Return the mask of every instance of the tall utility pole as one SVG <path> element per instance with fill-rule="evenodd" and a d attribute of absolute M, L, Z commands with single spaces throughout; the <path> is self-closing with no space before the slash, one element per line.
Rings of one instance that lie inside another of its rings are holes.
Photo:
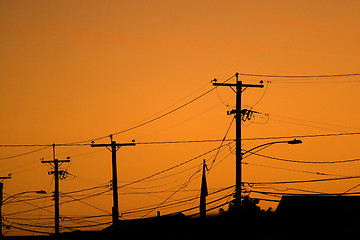
<path fill-rule="evenodd" d="M 91 144 L 91 147 L 105 147 L 110 151 L 112 152 L 112 181 L 113 199 L 112 218 L 112 222 L 115 227 L 118 223 L 119 218 L 118 199 L 118 194 L 117 175 L 116 154 L 117 151 L 120 147 L 125 146 L 133 146 L 137 145 L 134 142 L 130 143 L 116 143 L 116 141 L 112 141 L 112 135 L 111 137 L 111 143 L 109 144 Z"/>
<path fill-rule="evenodd" d="M 9 173 L 9 176 L 5 177 L 0 177 L 0 180 L 2 180 L 0 183 L 0 238 L 3 238 L 2 225 L 3 225 L 2 218 L 2 211 L 3 195 L 3 187 L 4 185 L 2 181 L 6 179 L 11 179 L 11 175 Z"/>
<path fill-rule="evenodd" d="M 236 78 L 236 83 L 218 83 L 215 81 L 213 82 L 213 86 L 228 86 L 233 89 L 236 93 L 236 107 L 235 111 L 233 110 L 229 112 L 231 113 L 235 113 L 236 127 L 236 176 L 235 199 L 235 203 L 239 205 L 241 204 L 241 193 L 242 177 L 241 168 L 242 170 L 241 164 L 242 160 L 241 147 L 241 118 L 242 120 L 241 113 L 241 101 L 242 91 L 243 91 L 248 88 L 261 88 L 265 87 L 261 84 L 243 84 L 238 78 L 239 74 L 237 73 L 235 74 Z M 234 90 L 233 87 L 236 87 L 236 90 Z"/>
<path fill-rule="evenodd" d="M 60 217 L 59 212 L 59 172 L 60 172 L 62 176 L 64 172 L 63 171 L 59 171 L 59 164 L 60 162 L 60 167 L 63 163 L 67 162 L 71 162 L 69 156 L 66 160 L 62 160 L 56 159 L 55 154 L 55 144 L 53 144 L 53 160 L 42 160 L 41 163 L 47 163 L 54 167 L 54 171 L 50 171 L 49 174 L 54 174 L 54 176 L 55 182 L 54 180 L 55 186 L 54 194 L 55 208 L 55 218 L 54 216 L 55 224 L 55 234 L 58 235 L 59 233 L 59 226 L 60 228 L 59 221 Z"/>
<path fill-rule="evenodd" d="M 206 198 L 208 195 L 208 191 L 206 177 L 206 172 L 207 168 L 205 158 L 203 161 L 203 165 L 202 180 L 201 185 L 200 202 L 200 207 L 199 205 L 200 211 L 200 218 L 202 219 L 206 218 Z"/>

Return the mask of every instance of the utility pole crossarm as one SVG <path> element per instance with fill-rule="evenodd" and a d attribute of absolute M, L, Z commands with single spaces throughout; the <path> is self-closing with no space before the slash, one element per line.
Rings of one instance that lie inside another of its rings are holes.
<path fill-rule="evenodd" d="M 242 84 L 242 87 L 251 87 L 262 88 L 265 86 L 261 84 Z"/>
<path fill-rule="evenodd" d="M 8 177 L 0 177 L 0 179 L 11 179 L 11 176 L 6 176 Z"/>
<path fill-rule="evenodd" d="M 115 143 L 115 146 L 119 147 L 124 146 L 134 146 L 137 144 L 135 143 Z M 112 146 L 112 143 L 108 144 L 91 144 L 91 147 L 108 147 Z"/>
<path fill-rule="evenodd" d="M 41 160 L 41 163 L 54 163 L 54 160 Z M 69 162 L 71 161 L 69 159 L 63 160 L 54 159 L 57 160 L 58 163 Z"/>
<path fill-rule="evenodd" d="M 236 83 L 221 83 L 213 82 L 213 84 L 212 82 L 213 86 L 231 86 L 229 87 L 233 86 L 236 86 Z"/>
<path fill-rule="evenodd" d="M 231 87 L 236 86 L 238 85 L 235 83 L 218 83 L 214 82 L 213 84 L 212 82 L 213 86 L 227 86 Z M 262 88 L 265 86 L 262 84 L 241 84 L 242 87 L 251 87 Z"/>

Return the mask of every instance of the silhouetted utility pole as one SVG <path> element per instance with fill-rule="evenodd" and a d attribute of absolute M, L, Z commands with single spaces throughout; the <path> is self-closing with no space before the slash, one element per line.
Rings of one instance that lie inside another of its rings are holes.
<path fill-rule="evenodd" d="M 236 109 L 227 113 L 230 114 L 235 114 L 236 126 L 236 176 L 235 199 L 235 203 L 241 205 L 241 189 L 242 181 L 241 164 L 242 160 L 241 147 L 241 118 L 242 120 L 241 113 L 242 115 L 241 106 L 241 99 L 242 93 L 245 89 L 250 88 L 263 88 L 263 84 L 243 84 L 238 78 L 239 74 L 236 72 L 236 83 L 217 83 L 215 78 L 213 85 L 216 86 L 229 86 L 236 94 Z M 232 89 L 236 86 L 236 90 Z"/>
<path fill-rule="evenodd" d="M 55 186 L 54 194 L 55 206 L 55 218 L 54 216 L 55 224 L 55 233 L 56 235 L 59 234 L 59 218 L 60 220 L 59 211 L 59 172 L 63 177 L 65 173 L 64 171 L 59 171 L 59 165 L 60 167 L 63 163 L 67 162 L 71 162 L 69 156 L 66 160 L 62 160 L 56 159 L 55 154 L 55 144 L 53 144 L 53 160 L 42 160 L 41 163 L 47 163 L 54 167 L 54 171 L 50 171 L 49 174 L 50 175 L 54 174 L 54 176 L 55 182 L 54 180 Z"/>
<path fill-rule="evenodd" d="M 11 175 L 10 174 L 6 177 L 0 177 L 0 180 L 2 180 L 0 183 L 0 238 L 3 238 L 2 226 L 3 226 L 2 216 L 2 212 L 3 196 L 3 187 L 4 185 L 2 181 L 6 179 L 11 179 Z"/>
<path fill-rule="evenodd" d="M 121 147 L 124 146 L 133 146 L 137 145 L 133 142 L 134 143 L 116 143 L 116 141 L 112 141 L 112 135 L 111 137 L 111 143 L 109 144 L 91 144 L 91 147 L 105 147 L 110 151 L 112 152 L 112 178 L 113 198 L 112 219 L 113 225 L 117 225 L 118 223 L 119 216 L 118 201 L 118 195 L 117 176 L 116 155 L 117 150 Z"/>
<path fill-rule="evenodd" d="M 207 168 L 206 163 L 204 158 L 203 162 L 203 166 L 202 179 L 201 185 L 200 202 L 200 218 L 202 219 L 206 218 L 206 198 L 208 195 L 207 183 L 206 178 L 206 172 Z"/>

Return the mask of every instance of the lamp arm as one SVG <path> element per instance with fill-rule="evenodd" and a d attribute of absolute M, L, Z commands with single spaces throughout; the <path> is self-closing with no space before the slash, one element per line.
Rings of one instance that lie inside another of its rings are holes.
<path fill-rule="evenodd" d="M 254 150 L 262 147 L 271 145 L 279 143 L 288 143 L 288 141 L 275 141 L 277 142 L 273 142 L 262 144 L 251 149 L 244 152 L 245 153 L 241 153 L 243 157 L 244 154 L 245 156 L 245 154 L 250 152 Z"/>

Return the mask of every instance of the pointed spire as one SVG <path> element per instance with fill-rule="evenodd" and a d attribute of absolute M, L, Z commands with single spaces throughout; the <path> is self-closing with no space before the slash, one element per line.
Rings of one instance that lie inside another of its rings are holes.
<path fill-rule="evenodd" d="M 206 171 L 208 170 L 207 167 L 205 159 L 203 161 L 203 171 L 202 176 L 201 191 L 201 195 L 205 197 L 208 196 L 207 182 L 206 179 Z"/>
<path fill-rule="evenodd" d="M 203 161 L 203 168 L 202 179 L 201 186 L 200 203 L 200 218 L 205 218 L 206 216 L 206 196 L 208 196 L 207 182 L 206 179 L 206 172 L 207 168 L 205 158 Z"/>

